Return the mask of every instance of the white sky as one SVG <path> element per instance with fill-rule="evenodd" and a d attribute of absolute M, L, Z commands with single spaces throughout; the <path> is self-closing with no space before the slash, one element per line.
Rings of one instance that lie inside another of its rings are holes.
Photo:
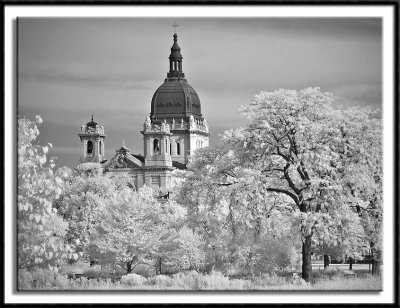
<path fill-rule="evenodd" d="M 43 144 L 51 141 L 54 147 L 50 154 L 59 157 L 55 165 L 75 167 L 81 155 L 81 148 L 78 133 L 82 123 L 88 122 L 92 113 L 96 122 L 106 127 L 106 156 L 111 159 L 123 139 L 133 153 L 143 153 L 143 141 L 140 132 L 145 117 L 149 114 L 152 95 L 163 82 L 169 67 L 168 58 L 172 44 L 174 18 L 94 18 L 90 19 L 56 18 L 40 19 L 24 18 L 18 20 L 18 114 L 32 119 L 39 113 L 44 119 L 39 140 Z M 183 69 L 188 80 L 200 97 L 203 115 L 210 125 L 212 144 L 218 142 L 219 134 L 227 129 L 244 125 L 246 120 L 238 113 L 239 106 L 249 103 L 253 96 L 261 91 L 272 91 L 279 88 L 300 89 L 312 86 L 320 86 L 321 90 L 331 92 L 338 97 L 337 103 L 347 106 L 362 105 L 381 107 L 382 81 L 381 20 L 377 18 L 340 18 L 335 19 L 319 18 L 177 18 L 179 41 L 183 58 Z"/>

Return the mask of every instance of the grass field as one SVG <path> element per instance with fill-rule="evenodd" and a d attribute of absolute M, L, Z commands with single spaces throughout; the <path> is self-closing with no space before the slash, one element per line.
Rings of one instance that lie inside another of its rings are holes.
<path fill-rule="evenodd" d="M 70 279 L 65 275 L 52 274 L 43 270 L 38 271 L 34 276 L 26 272 L 20 272 L 19 281 L 20 290 L 38 289 L 45 290 L 155 290 L 281 290 L 328 291 L 332 290 L 337 291 L 361 291 L 365 290 L 376 291 L 382 290 L 382 281 L 381 276 L 373 276 L 367 273 L 368 267 L 362 266 L 355 270 L 355 275 L 346 276 L 344 271 L 337 270 L 333 266 L 327 271 L 320 271 L 319 264 L 313 267 L 313 272 L 311 283 L 305 282 L 298 273 L 263 274 L 259 276 L 234 278 L 226 276 L 222 273 L 213 271 L 207 274 L 199 273 L 195 271 L 181 272 L 171 275 L 158 275 L 146 278 L 136 274 L 128 274 L 119 279 L 103 278 L 95 278 L 89 279 L 85 277 L 74 279 Z"/>

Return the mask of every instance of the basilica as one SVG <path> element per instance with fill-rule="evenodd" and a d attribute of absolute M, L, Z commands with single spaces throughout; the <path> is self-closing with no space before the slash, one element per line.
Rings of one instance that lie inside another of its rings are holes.
<path fill-rule="evenodd" d="M 80 163 L 91 162 L 99 163 L 105 172 L 127 174 L 131 176 L 137 189 L 145 185 L 155 188 L 168 187 L 171 179 L 171 173 L 175 168 L 185 169 L 188 162 L 188 156 L 197 149 L 209 146 L 209 127 L 201 112 L 200 100 L 196 92 L 188 83 L 183 72 L 183 64 L 181 50 L 178 44 L 178 37 L 176 32 L 173 36 L 173 43 L 169 57 L 169 70 L 163 84 L 156 90 L 152 98 L 150 115 L 145 119 L 142 132 L 144 148 L 143 155 L 133 154 L 123 141 L 121 147 L 116 150 L 116 154 L 110 159 L 105 159 L 105 128 L 94 122 L 93 115 L 91 121 L 81 126 L 81 130 L 79 134 L 82 146 L 82 155 L 80 159 Z"/>

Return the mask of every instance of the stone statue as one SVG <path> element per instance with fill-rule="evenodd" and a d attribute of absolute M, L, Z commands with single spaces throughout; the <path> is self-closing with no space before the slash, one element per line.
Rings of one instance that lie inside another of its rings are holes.
<path fill-rule="evenodd" d="M 144 129 L 146 130 L 151 128 L 151 121 L 149 115 L 145 120 L 144 125 Z"/>
<path fill-rule="evenodd" d="M 205 128 L 206 132 L 210 131 L 209 130 L 208 124 L 206 120 L 207 119 L 204 119 L 203 124 Z"/>
<path fill-rule="evenodd" d="M 190 115 L 189 120 L 189 124 L 190 128 L 195 128 L 195 123 L 193 115 Z"/>

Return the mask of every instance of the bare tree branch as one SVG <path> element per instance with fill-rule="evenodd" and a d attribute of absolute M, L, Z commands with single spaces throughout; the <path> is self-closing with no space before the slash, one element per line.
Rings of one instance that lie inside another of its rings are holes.
<path fill-rule="evenodd" d="M 287 190 L 278 188 L 273 188 L 269 187 L 271 188 L 266 188 L 267 191 L 271 192 L 275 192 L 285 194 L 292 198 L 296 204 L 297 205 L 299 206 L 300 205 L 299 198 L 293 193 Z"/>

